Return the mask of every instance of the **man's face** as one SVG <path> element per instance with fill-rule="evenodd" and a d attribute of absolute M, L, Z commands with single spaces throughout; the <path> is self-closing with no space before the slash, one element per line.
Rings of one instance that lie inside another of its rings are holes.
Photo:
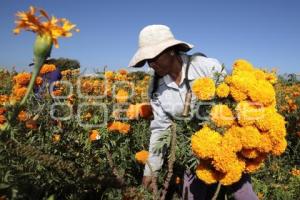
<path fill-rule="evenodd" d="M 166 50 L 154 58 L 152 59 L 147 60 L 148 65 L 161 77 L 166 75 L 169 73 L 171 66 L 172 65 L 174 60 L 173 60 L 175 56 L 171 56 L 170 54 L 170 50 Z"/>

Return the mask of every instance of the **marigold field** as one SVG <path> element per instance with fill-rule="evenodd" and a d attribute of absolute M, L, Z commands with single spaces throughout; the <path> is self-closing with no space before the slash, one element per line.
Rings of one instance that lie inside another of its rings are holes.
<path fill-rule="evenodd" d="M 147 92 L 151 76 L 142 72 L 133 72 L 129 73 L 125 70 L 100 72 L 95 76 L 81 76 L 78 69 L 62 71 L 63 76 L 62 81 L 55 84 L 56 89 L 53 93 L 44 92 L 41 99 L 31 95 L 26 104 L 21 107 L 18 103 L 23 96 L 30 79 L 30 73 L 10 71 L 2 69 L 0 73 L 0 122 L 1 126 L 0 143 L 0 194 L 1 199 L 95 199 L 153 199 L 153 194 L 142 187 L 141 182 L 144 166 L 147 162 L 149 136 L 150 138 L 149 124 L 152 117 L 151 108 L 147 102 L 148 98 Z M 295 79 L 280 77 L 274 86 L 276 91 L 277 110 L 285 119 L 287 147 L 283 154 L 277 157 L 267 157 L 261 168 L 252 174 L 252 182 L 255 191 L 260 199 L 297 199 L 300 195 L 300 168 L 299 164 L 300 124 L 299 110 L 300 102 L 300 83 Z M 182 163 L 190 147 L 187 139 L 179 137 L 177 142 L 176 157 L 180 159 L 174 163 L 174 173 L 170 181 L 169 192 L 180 188 L 182 171 Z M 162 189 L 167 170 L 163 171 L 159 174 L 158 187 Z M 43 74 L 54 69 L 47 65 L 42 70 Z M 250 152 L 245 151 L 244 155 L 251 156 Z M 183 143 L 188 148 L 179 148 Z M 180 123 L 176 131 L 180 134 Z M 35 85 L 41 84 L 41 80 L 36 81 Z M 172 199 L 179 199 L 175 193 Z"/>
<path fill-rule="evenodd" d="M 222 71 L 215 71 L 211 65 L 212 77 L 200 77 L 190 82 L 191 88 L 186 95 L 192 98 L 191 111 L 179 116 L 173 116 L 168 129 L 162 131 L 154 149 L 155 153 L 163 153 L 164 163 L 159 173 L 153 170 L 148 158 L 152 151 L 148 152 L 150 136 L 150 123 L 156 113 L 152 111 L 149 97 L 155 78 L 150 74 L 143 72 L 129 72 L 123 69 L 111 71 L 106 68 L 91 75 L 80 74 L 80 64 L 77 60 L 51 58 L 52 47 L 59 47 L 58 38 L 72 36 L 73 32 L 79 32 L 77 26 L 65 18 L 50 17 L 45 10 L 31 6 L 28 11 L 16 12 L 16 25 L 13 32 L 17 35 L 24 31 L 33 32 L 36 36 L 33 46 L 34 63 L 31 72 L 0 69 L 0 200 L 13 199 L 117 199 L 129 200 L 152 199 L 179 199 L 183 188 L 183 175 L 185 170 L 191 171 L 201 180 L 214 187 L 213 199 L 233 199 L 228 187 L 238 182 L 243 174 L 250 174 L 254 190 L 260 200 L 280 199 L 285 200 L 300 199 L 300 81 L 294 73 L 287 76 L 278 76 L 274 70 L 270 71 L 257 68 L 247 60 L 239 59 L 234 62 L 230 73 Z M 150 170 L 153 184 L 147 190 L 142 184 L 143 172 L 146 165 Z M 49 76 L 61 70 L 62 77 L 51 83 Z M 179 110 L 175 105 L 162 102 L 167 107 Z"/>

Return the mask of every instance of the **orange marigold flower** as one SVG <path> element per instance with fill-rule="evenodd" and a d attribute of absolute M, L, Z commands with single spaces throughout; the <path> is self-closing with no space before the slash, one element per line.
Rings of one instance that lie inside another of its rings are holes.
<path fill-rule="evenodd" d="M 25 95 L 27 88 L 25 87 L 22 87 L 18 88 L 14 88 L 13 90 L 13 94 L 16 98 L 16 100 L 21 100 Z"/>
<path fill-rule="evenodd" d="M 53 16 L 49 17 L 45 10 L 41 9 L 38 9 L 40 15 L 36 15 L 36 8 L 32 6 L 31 5 L 28 12 L 19 12 L 16 14 L 17 18 L 16 23 L 16 28 L 12 31 L 16 34 L 20 33 L 22 29 L 36 33 L 41 36 L 45 36 L 45 35 L 50 38 L 53 42 L 55 47 L 58 48 L 58 43 L 57 39 L 60 37 L 70 37 L 72 36 L 72 32 L 70 31 L 74 31 L 79 32 L 79 29 L 75 29 L 76 25 L 75 25 L 71 23 L 65 18 L 63 18 L 59 19 Z"/>
<path fill-rule="evenodd" d="M 53 91 L 52 90 L 52 94 L 55 96 L 61 96 L 63 91 L 61 89 L 57 89 Z"/>
<path fill-rule="evenodd" d="M 300 170 L 295 168 L 293 168 L 290 173 L 291 174 L 294 176 L 300 176 Z"/>
<path fill-rule="evenodd" d="M 119 72 L 121 75 L 127 75 L 129 73 L 124 69 L 120 69 Z"/>
<path fill-rule="evenodd" d="M 0 105 L 7 103 L 9 100 L 9 96 L 7 95 L 0 95 Z"/>
<path fill-rule="evenodd" d="M 40 70 L 39 74 L 40 73 L 42 75 L 44 75 L 45 74 L 56 70 L 56 66 L 53 64 L 44 64 Z"/>
<path fill-rule="evenodd" d="M 35 81 L 35 83 L 38 87 L 39 86 L 43 83 L 43 81 L 42 77 L 38 76 L 37 77 Z"/>
<path fill-rule="evenodd" d="M 89 137 L 90 141 L 93 141 L 101 139 L 100 138 L 100 134 L 98 130 L 92 130 L 90 133 Z"/>
<path fill-rule="evenodd" d="M 140 115 L 142 118 L 149 119 L 151 117 L 152 117 L 153 114 L 151 105 L 149 104 L 151 103 L 141 103 L 140 106 Z"/>
<path fill-rule="evenodd" d="M 0 107 L 0 115 L 4 115 L 2 114 L 6 113 L 7 110 L 3 107 Z"/>
<path fill-rule="evenodd" d="M 19 74 L 13 77 L 14 82 L 19 85 L 26 86 L 27 86 L 31 78 L 31 74 L 27 72 L 22 72 L 24 73 L 19 73 Z"/>
<path fill-rule="evenodd" d="M 152 115 L 152 109 L 150 104 L 148 103 L 141 103 L 139 104 L 134 105 L 132 104 L 130 105 L 126 113 L 126 116 L 131 120 L 138 119 L 140 117 L 147 119 L 149 119 Z"/>
<path fill-rule="evenodd" d="M 137 161 L 138 162 L 141 164 L 146 164 L 147 160 L 149 156 L 149 152 L 145 150 L 141 150 L 143 151 L 140 151 L 135 154 L 135 158 Z"/>
<path fill-rule="evenodd" d="M 18 115 L 18 120 L 22 122 L 26 121 L 28 118 L 29 117 L 26 111 L 20 111 L 20 113 Z"/>
<path fill-rule="evenodd" d="M 126 117 L 127 115 L 128 119 L 132 120 L 140 118 L 139 117 L 139 106 L 132 104 L 130 104 L 126 112 Z"/>
<path fill-rule="evenodd" d="M 6 121 L 6 119 L 4 115 L 0 115 L 0 124 L 4 124 Z"/>
<path fill-rule="evenodd" d="M 108 130 L 112 132 L 116 131 L 123 134 L 127 134 L 130 130 L 130 125 L 128 124 L 117 121 L 113 122 L 108 125 Z"/>
<path fill-rule="evenodd" d="M 34 129 L 32 130 L 37 129 L 37 122 L 34 120 L 31 119 L 27 121 L 26 122 L 25 124 L 26 128 L 30 129 Z"/>

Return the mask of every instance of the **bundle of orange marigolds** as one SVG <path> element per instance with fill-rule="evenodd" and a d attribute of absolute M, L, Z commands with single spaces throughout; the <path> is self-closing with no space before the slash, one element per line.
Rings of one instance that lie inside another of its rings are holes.
<path fill-rule="evenodd" d="M 284 118 L 277 112 L 276 105 L 275 91 L 273 85 L 277 80 L 275 73 L 269 73 L 254 67 L 250 63 L 245 60 L 238 60 L 234 63 L 232 73 L 224 78 L 224 82 L 219 83 L 216 87 L 214 80 L 210 78 L 202 78 L 198 79 L 193 83 L 192 90 L 200 101 L 212 101 L 216 103 L 211 107 L 209 120 L 202 129 L 193 134 L 191 138 L 191 146 L 195 156 L 201 161 L 196 170 L 197 177 L 209 184 L 219 182 L 223 185 L 230 185 L 238 181 L 241 177 L 242 173 L 249 173 L 254 172 L 261 167 L 267 155 L 272 154 L 278 156 L 284 152 L 287 147 L 285 122 Z"/>

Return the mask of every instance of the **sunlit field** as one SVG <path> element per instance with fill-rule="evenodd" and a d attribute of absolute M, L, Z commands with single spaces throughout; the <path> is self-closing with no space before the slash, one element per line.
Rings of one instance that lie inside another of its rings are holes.
<path fill-rule="evenodd" d="M 14 34 L 20 34 L 23 30 L 32 32 L 37 36 L 33 46 L 34 61 L 31 72 L 0 69 L 0 200 L 15 199 L 117 199 L 130 200 L 153 199 L 181 199 L 184 170 L 188 169 L 206 184 L 215 186 L 211 199 L 234 199 L 227 188 L 239 181 L 243 174 L 250 174 L 254 190 L 260 200 L 297 200 L 300 195 L 300 78 L 295 74 L 284 76 L 274 70 L 260 69 L 244 59 L 236 59 L 231 66 L 226 66 L 228 73 L 216 72 L 213 77 L 202 77 L 191 81 L 191 93 L 193 106 L 186 116 L 178 115 L 172 121 L 169 129 L 162 134 L 155 149 L 165 155 L 164 165 L 158 174 L 152 190 L 146 189 L 142 184 L 143 173 L 145 166 L 149 166 L 153 179 L 154 174 L 148 161 L 149 152 L 150 124 L 156 114 L 152 110 L 150 99 L 153 83 L 153 74 L 142 71 L 131 72 L 125 68 L 113 71 L 107 67 L 89 75 L 83 74 L 79 61 L 64 58 L 48 60 L 52 50 L 59 47 L 58 38 L 75 36 L 81 33 L 74 24 L 64 18 L 49 17 L 45 10 L 30 7 L 27 12 L 18 12 Z M 57 70 L 61 71 L 62 78 L 50 83 L 47 77 Z M 179 105 L 163 102 L 168 109 L 177 110 Z"/>

